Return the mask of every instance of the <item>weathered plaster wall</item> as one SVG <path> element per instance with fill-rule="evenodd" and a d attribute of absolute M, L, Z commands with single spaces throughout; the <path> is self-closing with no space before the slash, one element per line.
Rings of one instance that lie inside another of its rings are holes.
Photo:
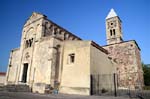
<path fill-rule="evenodd" d="M 67 41 L 69 42 L 65 42 L 64 46 L 63 63 L 63 69 L 60 91 L 61 93 L 76 94 L 80 94 L 89 95 L 90 89 L 90 42 L 88 41 Z M 75 56 L 75 60 L 74 63 L 68 63 L 69 59 L 69 54 L 72 54 L 73 52 Z"/>
<path fill-rule="evenodd" d="M 51 85 L 53 88 L 53 84 L 55 79 L 55 68 L 51 68 L 56 66 L 56 57 L 57 53 L 55 48 L 58 44 L 61 45 L 60 41 L 54 38 L 43 38 L 43 40 L 42 41 L 35 44 L 35 48 L 33 57 L 33 61 L 31 71 L 30 81 L 33 87 L 33 92 L 37 92 L 44 93 L 44 92 L 46 85 Z"/>
<path fill-rule="evenodd" d="M 112 90 L 114 86 L 113 85 L 113 73 L 115 73 L 115 71 L 116 65 L 112 63 L 110 59 L 108 59 L 108 55 L 96 48 L 97 47 L 91 46 L 90 49 L 91 49 L 90 62 L 90 67 L 92 78 L 91 80 L 93 88 L 91 89 L 95 90 L 97 89 L 102 90 L 103 88 L 111 90 L 111 88 Z M 99 84 L 99 86 L 97 86 L 95 85 Z"/>
<path fill-rule="evenodd" d="M 18 67 L 17 78 L 17 82 L 18 84 L 23 82 L 20 81 L 22 81 L 23 67 L 25 63 L 28 63 L 27 80 L 27 84 L 30 85 L 32 84 L 30 84 L 31 68 L 32 70 L 33 55 L 35 44 L 34 46 L 35 42 L 36 42 L 40 41 L 42 33 L 43 33 L 43 28 L 42 24 L 44 19 L 44 16 L 39 14 L 33 13 L 31 17 L 27 20 L 23 28 L 22 33 L 21 41 L 20 46 L 20 64 L 17 65 L 19 65 Z M 26 41 L 30 39 L 34 39 L 32 41 L 32 46 L 30 47 L 25 47 L 27 46 Z"/>
<path fill-rule="evenodd" d="M 91 84 L 90 77 L 91 75 L 95 75 L 97 74 L 105 76 L 103 80 L 105 82 L 101 82 L 101 88 L 109 88 L 109 89 L 113 87 L 112 82 L 112 77 L 110 77 L 115 71 L 115 67 L 111 61 L 106 54 L 99 49 L 93 46 L 91 41 L 69 41 L 64 43 L 64 47 L 63 62 L 63 68 L 61 84 L 60 89 L 60 93 L 77 94 L 91 95 L 90 94 Z M 70 64 L 68 61 L 69 61 L 69 56 L 70 54 L 74 54 L 75 56 L 75 62 Z M 108 74 L 108 77 L 105 77 L 107 76 Z"/>
<path fill-rule="evenodd" d="M 33 82 L 33 92 L 34 90 L 38 91 L 40 90 L 36 90 L 36 87 L 45 87 L 46 84 L 50 84 L 51 67 L 52 63 L 53 59 L 52 61 L 53 56 L 52 53 L 53 53 L 53 49 L 49 47 L 52 45 L 53 45 L 53 40 L 49 39 L 45 40 L 41 42 L 39 42 L 35 44 L 35 48 L 33 57 L 33 61 L 31 71 L 32 72 L 30 77 L 31 79 L 32 84 Z"/>
<path fill-rule="evenodd" d="M 20 62 L 20 49 L 18 48 L 19 49 L 15 49 L 11 51 L 9 60 L 8 67 L 7 71 L 6 80 L 8 84 L 15 84 L 17 80 L 17 75 L 18 69 Z"/>
<path fill-rule="evenodd" d="M 97 47 L 91 46 L 91 53 L 90 60 L 91 64 L 90 62 L 91 68 L 91 74 L 111 74 L 115 71 L 112 71 L 115 69 L 115 65 L 114 67 L 113 64 L 109 58 L 108 60 L 108 55 L 96 48 Z"/>
<path fill-rule="evenodd" d="M 56 24 L 49 20 L 48 20 L 46 16 L 39 13 L 37 13 L 33 12 L 33 13 L 29 18 L 24 25 L 22 32 L 22 36 L 20 46 L 19 54 L 15 55 L 14 53 L 12 56 L 12 66 L 9 71 L 9 66 L 7 74 L 10 75 L 9 79 L 11 83 L 21 84 L 23 83 L 22 81 L 24 64 L 28 63 L 27 78 L 27 82 L 24 82 L 28 85 L 32 88 L 33 88 L 33 91 L 38 91 L 42 93 L 44 92 L 44 89 L 47 84 L 52 85 L 50 86 L 54 87 L 54 83 L 56 80 L 59 84 L 60 83 L 61 75 L 62 53 L 62 49 L 61 42 L 65 40 L 81 40 L 80 38 L 69 32 Z M 27 46 L 27 41 L 28 41 L 32 39 L 32 43 L 30 47 Z"/>

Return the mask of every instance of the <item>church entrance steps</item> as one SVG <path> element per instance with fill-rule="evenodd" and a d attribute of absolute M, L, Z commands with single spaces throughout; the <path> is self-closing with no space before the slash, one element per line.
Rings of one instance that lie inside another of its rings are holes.
<path fill-rule="evenodd" d="M 0 86 L 0 91 L 4 91 L 15 92 L 31 92 L 31 90 L 28 85 L 8 85 L 4 86 Z"/>

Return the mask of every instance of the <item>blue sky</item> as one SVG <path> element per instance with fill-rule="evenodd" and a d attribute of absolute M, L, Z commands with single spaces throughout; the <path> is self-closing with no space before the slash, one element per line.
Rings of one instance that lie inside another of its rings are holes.
<path fill-rule="evenodd" d="M 20 42 L 22 30 L 23 25 L 27 19 L 32 13 L 33 11 L 42 13 L 46 15 L 51 20 L 83 39 L 88 40 L 92 40 L 99 44 L 100 45 L 106 45 L 105 22 L 105 18 L 112 7 L 113 7 L 121 19 L 122 20 L 123 32 L 124 40 L 132 40 L 132 39 L 136 40 L 141 50 L 142 61 L 147 64 L 150 63 L 150 0 L 0 0 L 0 23 L 1 21 L 0 28 L 0 71 L 6 71 L 9 57 L 10 50 L 14 48 L 16 48 L 20 46 Z"/>

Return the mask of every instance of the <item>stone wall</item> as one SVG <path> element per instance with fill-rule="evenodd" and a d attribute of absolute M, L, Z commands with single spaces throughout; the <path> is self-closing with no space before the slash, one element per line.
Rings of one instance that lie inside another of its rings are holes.
<path fill-rule="evenodd" d="M 139 50 L 138 46 L 135 41 L 129 41 L 125 42 L 109 45 L 102 47 L 108 50 L 109 52 L 109 58 L 111 59 L 118 64 L 117 70 L 119 86 L 125 88 L 129 88 L 133 89 L 137 87 L 141 87 L 142 86 L 140 82 L 139 84 L 139 80 L 143 80 L 142 77 L 143 79 L 142 75 L 138 75 L 140 74 L 139 73 L 141 74 L 142 73 L 141 63 L 140 54 L 140 48 Z"/>
<path fill-rule="evenodd" d="M 106 20 L 106 32 L 107 40 L 107 44 L 113 44 L 117 43 L 122 42 L 122 30 L 121 21 L 119 17 L 117 16 L 115 17 L 113 17 Z"/>

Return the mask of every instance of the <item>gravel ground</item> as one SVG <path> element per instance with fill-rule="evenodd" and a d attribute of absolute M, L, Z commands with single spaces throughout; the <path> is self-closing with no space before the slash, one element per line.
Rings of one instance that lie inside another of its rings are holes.
<path fill-rule="evenodd" d="M 32 93 L 18 92 L 8 92 L 0 91 L 0 99 L 128 99 L 130 98 L 120 97 L 112 97 L 108 96 L 110 97 L 106 96 L 89 96 L 75 95 L 60 94 L 56 95 L 52 94 L 38 94 Z"/>

